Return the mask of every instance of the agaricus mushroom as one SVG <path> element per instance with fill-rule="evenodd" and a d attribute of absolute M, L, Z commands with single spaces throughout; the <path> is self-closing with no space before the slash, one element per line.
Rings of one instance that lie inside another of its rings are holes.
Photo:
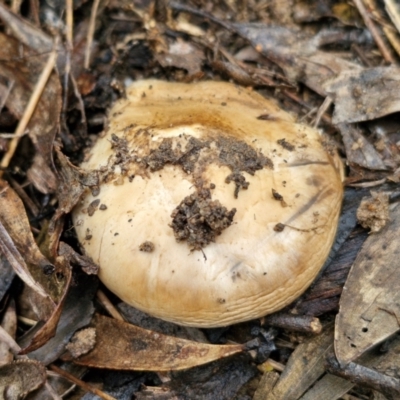
<path fill-rule="evenodd" d="M 73 213 L 77 235 L 86 252 L 100 267 L 99 277 L 106 286 L 128 304 L 163 319 L 183 325 L 202 327 L 224 326 L 260 317 L 283 308 L 303 293 L 317 275 L 329 252 L 335 235 L 342 198 L 342 165 L 335 151 L 325 149 L 318 131 L 297 123 L 274 103 L 254 92 L 228 83 L 204 82 L 193 84 L 170 83 L 154 80 L 144 80 L 133 83 L 127 90 L 126 97 L 115 104 L 109 115 L 109 126 L 104 136 L 96 142 L 82 166 L 88 170 L 98 169 L 102 175 L 100 193 L 94 195 L 88 191 Z"/>

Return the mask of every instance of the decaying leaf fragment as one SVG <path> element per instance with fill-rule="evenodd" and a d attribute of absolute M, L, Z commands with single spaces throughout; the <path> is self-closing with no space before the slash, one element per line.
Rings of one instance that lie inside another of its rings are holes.
<path fill-rule="evenodd" d="M 57 191 L 59 205 L 53 220 L 59 219 L 62 215 L 71 211 L 76 204 L 87 187 L 92 188 L 92 193 L 97 190 L 98 192 L 99 182 L 99 175 L 98 171 L 86 172 L 79 168 L 74 166 L 62 152 L 57 147 L 56 150 L 57 159 L 59 166 L 58 170 L 59 176 L 59 184 Z"/>
<path fill-rule="evenodd" d="M 54 139 L 59 126 L 59 119 L 61 108 L 61 86 L 58 77 L 54 72 L 50 77 L 42 93 L 28 124 L 28 133 L 37 151 L 33 159 L 33 163 L 28 172 L 28 177 L 37 189 L 43 193 L 51 193 L 56 190 L 57 182 L 53 167 L 52 152 Z M 0 75 L 13 84 L 12 89 L 6 98 L 6 105 L 10 112 L 18 119 L 22 116 L 48 56 L 45 49 L 40 57 L 27 48 L 22 51 L 25 57 L 21 57 L 21 44 L 13 38 L 0 33 L 0 59 L 4 61 L 0 62 Z M 0 6 L 0 18 L 3 10 Z"/>
<path fill-rule="evenodd" d="M 74 360 L 71 355 L 65 355 L 62 359 L 72 361 L 78 364 L 92 367 L 125 370 L 150 371 L 165 371 L 185 369 L 200 365 L 244 351 L 244 345 L 210 345 L 172 337 L 137 327 L 127 323 L 106 317 L 97 315 L 91 325 L 96 331 L 96 344 L 90 352 Z"/>
<path fill-rule="evenodd" d="M 23 398 L 30 392 L 41 386 L 46 381 L 46 369 L 41 363 L 31 360 L 20 360 L 10 364 L 0 367 L 0 395 L 3 400 L 18 400 Z"/>
<path fill-rule="evenodd" d="M 285 369 L 281 375 L 279 380 L 265 400 L 297 399 L 325 372 L 325 357 L 331 347 L 333 337 L 333 333 L 331 329 L 327 329 L 321 335 L 312 338 L 299 345 L 293 353 L 287 364 Z"/>
<path fill-rule="evenodd" d="M 0 248 L 18 276 L 40 296 L 48 301 L 50 310 L 55 306 L 46 292 L 43 286 L 34 279 L 32 271 L 27 266 L 34 266 L 44 274 L 52 272 L 54 268 L 50 262 L 42 255 L 36 244 L 30 229 L 30 225 L 23 206 L 22 202 L 10 186 L 4 181 L 0 179 L 0 199 L 2 205 L 0 209 Z"/>
<path fill-rule="evenodd" d="M 371 191 L 371 197 L 364 197 L 357 211 L 357 218 L 360 224 L 365 228 L 369 228 L 371 233 L 377 233 L 385 226 L 389 219 L 389 194 L 382 192 L 375 192 Z"/>
<path fill-rule="evenodd" d="M 398 244 L 398 233 L 400 229 L 400 204 L 390 206 L 390 219 L 386 226 L 377 234 L 370 236 L 365 242 L 351 269 L 341 297 L 339 314 L 336 318 L 335 345 L 336 356 L 341 364 L 346 364 L 354 360 L 367 350 L 379 343 L 400 329 L 400 282 L 398 278 L 398 273 L 400 266 L 400 248 Z"/>

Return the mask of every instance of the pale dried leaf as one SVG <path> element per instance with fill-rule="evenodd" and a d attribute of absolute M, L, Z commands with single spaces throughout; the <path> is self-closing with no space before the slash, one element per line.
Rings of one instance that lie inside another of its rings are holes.
<path fill-rule="evenodd" d="M 334 98 L 335 106 L 332 122 L 335 124 L 358 122 L 375 119 L 386 115 L 400 111 L 400 68 L 396 66 L 387 66 L 385 67 L 367 68 L 360 70 L 342 71 L 338 77 L 325 86 L 326 92 Z"/>
<path fill-rule="evenodd" d="M 400 227 L 400 204 L 395 204 L 390 209 L 390 221 L 379 233 L 370 236 L 365 242 L 362 249 L 352 267 L 342 294 L 339 313 L 336 319 L 335 344 L 335 351 L 339 362 L 346 364 L 355 359 L 369 349 L 382 341 L 399 330 L 400 314 L 400 282 L 398 278 L 398 271 L 400 267 L 400 249 L 397 238 Z"/>
<path fill-rule="evenodd" d="M 5 397 L 1 397 L 5 400 L 19 400 L 25 397 L 30 392 L 41 386 L 46 381 L 46 369 L 41 363 L 31 360 L 20 360 L 10 364 L 0 367 L 0 393 Z"/>
<path fill-rule="evenodd" d="M 333 339 L 333 332 L 332 328 L 327 328 L 321 335 L 311 338 L 298 346 L 291 356 L 279 380 L 273 389 L 266 398 L 266 400 L 286 400 L 299 398 L 325 371 L 325 357 L 332 347 Z"/>
<path fill-rule="evenodd" d="M 343 123 L 338 125 L 341 132 L 343 141 L 346 151 L 347 159 L 348 163 L 353 163 L 365 168 L 373 170 L 386 170 L 386 167 L 379 154 L 372 145 L 362 134 L 358 128 L 353 125 Z"/>

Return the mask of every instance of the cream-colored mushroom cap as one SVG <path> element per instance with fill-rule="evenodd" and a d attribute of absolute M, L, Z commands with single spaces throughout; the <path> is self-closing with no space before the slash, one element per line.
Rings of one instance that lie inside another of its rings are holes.
<path fill-rule="evenodd" d="M 119 100 L 110 111 L 108 128 L 104 136 L 96 142 L 82 167 L 88 170 L 99 169 L 102 181 L 99 193 L 87 192 L 72 214 L 78 237 L 86 252 L 100 267 L 99 277 L 106 286 L 128 304 L 163 319 L 184 325 L 203 327 L 223 326 L 260 317 L 283 308 L 303 293 L 316 276 L 327 257 L 334 239 L 342 200 L 341 163 L 335 152 L 328 152 L 323 145 L 318 131 L 294 122 L 291 116 L 255 92 L 228 83 L 204 82 L 193 84 L 170 83 L 156 80 L 144 80 L 133 83 L 127 90 L 126 98 Z"/>

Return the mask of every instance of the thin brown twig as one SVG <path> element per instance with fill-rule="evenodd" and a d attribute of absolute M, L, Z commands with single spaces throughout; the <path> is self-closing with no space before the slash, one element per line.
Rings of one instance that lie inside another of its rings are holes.
<path fill-rule="evenodd" d="M 97 297 L 100 302 L 102 305 L 111 316 L 117 320 L 126 322 L 125 321 L 123 317 L 111 302 L 107 297 L 102 290 L 99 289 L 97 292 Z"/>
<path fill-rule="evenodd" d="M 73 0 L 66 0 L 66 37 L 70 52 L 72 50 L 73 46 Z"/>
<path fill-rule="evenodd" d="M 73 375 L 66 371 L 60 368 L 53 364 L 49 366 L 50 369 L 66 379 L 71 382 L 75 384 L 83 389 L 96 395 L 100 397 L 101 399 L 106 400 L 118 400 L 113 397 L 94 387 L 79 379 Z"/>
<path fill-rule="evenodd" d="M 379 31 L 370 17 L 368 12 L 366 9 L 362 0 L 354 0 L 354 4 L 355 4 L 366 25 L 375 41 L 377 46 L 386 62 L 391 63 L 395 63 L 395 61 L 390 50 L 387 47 L 379 32 Z"/>
<path fill-rule="evenodd" d="M 90 64 L 91 48 L 93 43 L 93 39 L 95 30 L 95 26 L 98 8 L 99 6 L 100 0 L 94 0 L 92 7 L 91 12 L 88 31 L 87 38 L 86 50 L 85 52 L 84 67 L 85 69 L 89 69 Z"/>
<path fill-rule="evenodd" d="M 37 82 L 32 94 L 26 107 L 23 115 L 19 122 L 17 127 L 15 131 L 15 136 L 10 142 L 8 151 L 4 155 L 2 159 L 0 164 L 0 168 L 3 169 L 7 168 L 15 152 L 19 142 L 22 135 L 26 130 L 28 124 L 36 108 L 38 102 L 55 65 L 57 57 L 56 45 L 55 45 L 41 74 Z M 3 171 L 0 171 L 0 178 L 2 177 Z"/>

